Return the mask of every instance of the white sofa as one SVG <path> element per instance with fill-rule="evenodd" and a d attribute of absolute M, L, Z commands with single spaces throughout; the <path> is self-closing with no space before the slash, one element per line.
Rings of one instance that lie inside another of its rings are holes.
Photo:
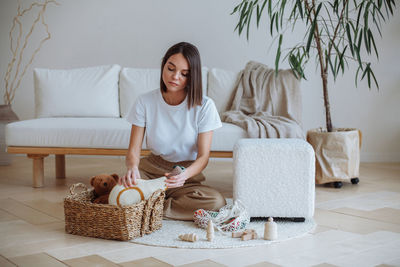
<path fill-rule="evenodd" d="M 6 128 L 6 141 L 8 153 L 26 154 L 33 159 L 33 187 L 43 187 L 44 174 L 43 159 L 50 154 L 56 154 L 56 178 L 65 178 L 65 155 L 71 154 L 90 155 L 125 155 L 128 147 L 131 126 L 124 118 L 138 95 L 160 87 L 160 69 L 121 68 L 117 65 L 111 65 L 78 69 L 64 70 L 34 69 L 35 89 L 35 119 L 20 121 L 8 124 Z M 213 99 L 220 114 L 226 110 L 238 73 L 215 68 L 210 69 L 203 67 L 202 72 L 204 93 Z M 211 157 L 231 157 L 234 145 L 238 139 L 247 137 L 246 131 L 235 125 L 223 122 L 223 127 L 215 131 L 213 138 Z M 144 141 L 142 155 L 149 154 Z"/>

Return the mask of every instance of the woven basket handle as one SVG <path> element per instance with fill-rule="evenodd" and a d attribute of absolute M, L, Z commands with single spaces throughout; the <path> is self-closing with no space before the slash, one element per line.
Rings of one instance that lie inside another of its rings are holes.
<path fill-rule="evenodd" d="M 88 189 L 86 185 L 82 183 L 75 183 L 77 184 L 73 184 L 70 188 L 70 195 L 73 195 L 71 196 L 78 194 L 75 191 L 76 188 L 81 187 L 84 191 L 88 191 Z"/>

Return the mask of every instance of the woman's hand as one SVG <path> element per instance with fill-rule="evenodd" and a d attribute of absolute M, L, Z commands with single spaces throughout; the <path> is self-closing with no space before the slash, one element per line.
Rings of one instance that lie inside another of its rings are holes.
<path fill-rule="evenodd" d="M 125 187 L 131 187 L 137 184 L 137 179 L 141 179 L 139 170 L 137 166 L 135 166 L 131 168 L 128 168 L 127 173 L 123 176 L 119 178 L 118 184 L 122 185 Z"/>
<path fill-rule="evenodd" d="M 166 173 L 164 174 L 168 179 L 165 181 L 168 188 L 175 188 L 183 186 L 185 182 L 189 177 L 187 175 L 186 171 L 183 172 L 177 175 L 171 175 L 171 173 Z"/>

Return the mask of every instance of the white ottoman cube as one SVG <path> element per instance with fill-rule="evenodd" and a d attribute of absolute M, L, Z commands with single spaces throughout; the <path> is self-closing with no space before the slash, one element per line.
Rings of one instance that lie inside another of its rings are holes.
<path fill-rule="evenodd" d="M 301 139 L 240 139 L 235 145 L 233 153 L 234 180 L 233 187 L 233 196 L 234 200 L 240 200 L 246 207 L 250 217 L 268 217 L 301 218 L 309 218 L 313 216 L 314 212 L 315 188 L 315 159 L 313 147 Z"/>

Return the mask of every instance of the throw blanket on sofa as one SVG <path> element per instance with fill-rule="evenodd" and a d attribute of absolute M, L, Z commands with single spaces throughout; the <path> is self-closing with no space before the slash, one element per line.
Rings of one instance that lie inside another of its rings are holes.
<path fill-rule="evenodd" d="M 235 87 L 231 102 L 228 106 L 228 111 L 224 112 L 221 116 L 222 121 L 232 123 L 241 127 L 246 130 L 250 138 L 305 138 L 301 126 L 302 107 L 301 94 L 299 87 L 299 81 L 294 75 L 291 70 L 278 70 L 278 76 L 275 75 L 275 71 L 260 63 L 251 61 L 246 64 L 245 69 L 240 72 Z"/>

